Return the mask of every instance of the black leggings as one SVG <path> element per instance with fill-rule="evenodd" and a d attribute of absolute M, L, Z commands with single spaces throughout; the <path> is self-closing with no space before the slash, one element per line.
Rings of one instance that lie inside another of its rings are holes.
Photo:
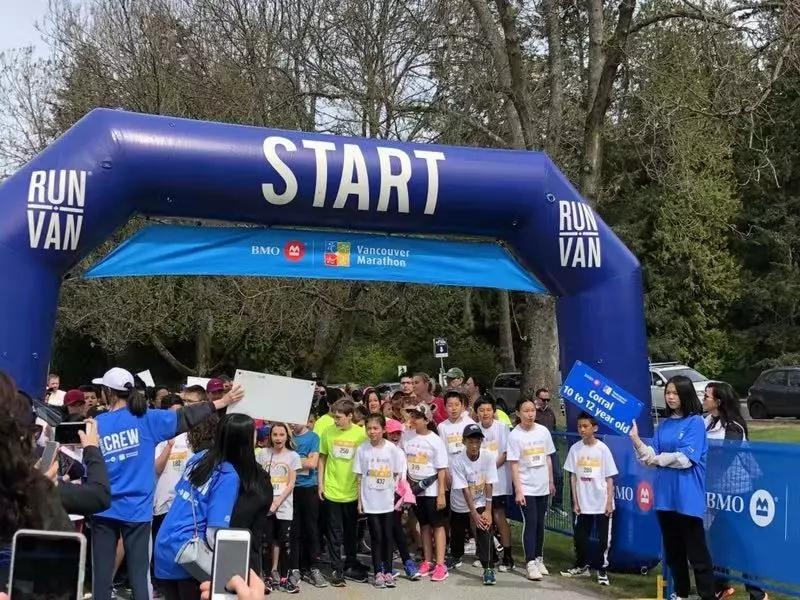
<path fill-rule="evenodd" d="M 715 599 L 713 567 L 707 544 L 702 518 L 682 514 L 672 511 L 656 511 L 662 535 L 665 553 L 665 561 L 671 570 L 677 596 L 688 599 L 691 585 L 688 564 L 690 562 L 694 570 L 697 593 L 702 600 L 711 600 Z"/>
<path fill-rule="evenodd" d="M 392 529 L 393 539 L 403 563 L 404 563 L 411 559 L 405 534 L 402 522 L 402 511 L 393 511 L 392 522 Z"/>
<path fill-rule="evenodd" d="M 549 495 L 542 496 L 525 496 L 526 504 L 520 507 L 523 523 L 523 543 L 526 563 L 543 556 L 543 552 L 545 525 L 545 516 Z"/>
<path fill-rule="evenodd" d="M 367 521 L 371 542 L 371 553 L 374 573 L 392 573 L 392 561 L 394 545 L 392 532 L 393 526 L 393 512 L 377 514 L 367 514 Z"/>

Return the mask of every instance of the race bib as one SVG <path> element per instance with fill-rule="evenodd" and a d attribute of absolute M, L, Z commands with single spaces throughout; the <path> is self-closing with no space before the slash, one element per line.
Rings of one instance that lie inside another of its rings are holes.
<path fill-rule="evenodd" d="M 496 453 L 498 452 L 499 446 L 497 440 L 492 440 L 484 442 L 483 448 L 488 451 Z"/>
<path fill-rule="evenodd" d="M 337 440 L 333 442 L 333 457 L 346 460 L 351 460 L 355 457 L 356 446 L 354 442 L 343 440 Z"/>
<path fill-rule="evenodd" d="M 301 469 L 303 470 L 298 470 L 297 473 L 298 476 L 309 476 L 310 474 L 310 469 Z"/>
<path fill-rule="evenodd" d="M 178 470 L 182 469 L 183 465 L 185 461 L 188 457 L 188 451 L 180 451 L 178 452 L 174 452 L 170 454 L 168 460 L 171 464 L 174 469 Z"/>
<path fill-rule="evenodd" d="M 479 480 L 469 483 L 469 488 L 475 501 L 482 501 L 484 497 L 485 493 L 485 478 L 481 477 Z"/>
<path fill-rule="evenodd" d="M 385 490 L 394 488 L 394 480 L 390 469 L 386 468 L 380 468 L 376 469 L 370 469 L 367 474 L 367 488 L 375 490 Z"/>
<path fill-rule="evenodd" d="M 543 445 L 527 446 L 523 451 L 523 463 L 529 468 L 538 468 L 545 465 L 545 451 Z"/>
<path fill-rule="evenodd" d="M 601 472 L 601 463 L 599 459 L 585 458 L 587 459 L 579 459 L 578 464 L 578 476 L 582 479 L 593 479 L 599 477 Z"/>
<path fill-rule="evenodd" d="M 453 454 L 460 453 L 463 449 L 463 437 L 461 433 L 457 433 L 447 435 L 447 441 L 448 453 Z"/>
<path fill-rule="evenodd" d="M 424 469 L 428 466 L 429 462 L 427 454 L 421 453 L 407 456 L 407 460 L 408 472 L 412 474 L 417 474 L 422 473 Z"/>

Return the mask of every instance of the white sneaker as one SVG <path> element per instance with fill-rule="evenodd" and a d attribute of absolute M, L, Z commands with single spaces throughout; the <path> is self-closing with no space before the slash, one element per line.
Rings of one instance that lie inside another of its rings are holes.
<path fill-rule="evenodd" d="M 466 555 L 470 555 L 475 556 L 476 549 L 476 545 L 474 540 L 471 540 L 465 544 L 464 550 L 464 554 Z"/>
<path fill-rule="evenodd" d="M 478 568 L 482 568 L 482 564 L 481 561 L 476 559 L 472 564 L 473 567 Z"/>
<path fill-rule="evenodd" d="M 527 563 L 526 567 L 528 579 L 535 581 L 542 581 L 542 574 L 540 571 L 536 560 L 532 560 Z"/>
<path fill-rule="evenodd" d="M 537 566 L 540 573 L 545 576 L 549 575 L 549 572 L 545 565 L 543 561 L 543 557 L 537 557 L 535 560 Z"/>

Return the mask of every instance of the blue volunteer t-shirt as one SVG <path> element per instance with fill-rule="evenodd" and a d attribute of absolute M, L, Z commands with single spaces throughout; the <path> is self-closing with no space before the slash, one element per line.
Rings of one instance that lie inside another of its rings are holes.
<path fill-rule="evenodd" d="M 653 441 L 653 448 L 657 454 L 665 452 L 681 452 L 692 462 L 692 466 L 686 469 L 666 468 L 657 468 L 654 493 L 656 510 L 673 511 L 686 515 L 702 518 L 706 512 L 705 476 L 708 445 L 704 422 L 701 416 L 694 415 L 686 418 L 672 418 L 664 419 L 657 429 Z"/>
<path fill-rule="evenodd" d="M 188 476 L 193 466 L 207 451 L 202 451 L 190 457 L 183 475 L 176 485 L 176 497 L 159 530 L 154 546 L 154 570 L 156 578 L 169 580 L 192 579 L 191 575 L 176 563 L 176 556 L 185 543 L 194 537 L 195 525 L 193 518 L 197 520 L 197 528 L 200 539 L 206 540 L 206 528 L 226 528 L 230 526 L 230 517 L 238 497 L 239 485 L 239 478 L 233 466 L 227 462 L 221 463 L 212 473 L 208 481 L 199 488 L 194 488 L 188 480 Z M 194 504 L 194 518 L 192 511 L 192 500 Z"/>
<path fill-rule="evenodd" d="M 155 448 L 157 444 L 175 436 L 178 424 L 177 412 L 169 410 L 148 409 L 142 417 L 136 417 L 126 408 L 98 414 L 97 422 L 100 446 L 108 471 L 112 497 L 111 507 L 97 516 L 128 522 L 148 522 L 152 520 L 152 510 L 155 485 Z"/>
<path fill-rule="evenodd" d="M 294 439 L 297 453 L 301 459 L 306 459 L 311 453 L 319 453 L 320 445 L 320 437 L 310 430 L 305 433 L 297 436 Z M 297 474 L 295 487 L 316 487 L 318 482 L 317 469 L 301 469 Z"/>

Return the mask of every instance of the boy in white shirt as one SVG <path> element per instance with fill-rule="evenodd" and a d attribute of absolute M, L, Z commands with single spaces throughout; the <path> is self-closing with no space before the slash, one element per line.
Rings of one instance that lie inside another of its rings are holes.
<path fill-rule="evenodd" d="M 570 482 L 575 516 L 574 539 L 576 560 L 575 567 L 560 573 L 566 577 L 585 577 L 590 575 L 590 568 L 597 569 L 597 582 L 602 585 L 611 585 L 606 571 L 608 564 L 608 551 L 610 544 L 612 514 L 614 510 L 614 486 L 613 479 L 618 473 L 612 454 L 606 445 L 595 437 L 598 427 L 595 418 L 583 412 L 577 419 L 577 428 L 582 440 L 571 446 L 563 469 L 571 474 Z M 595 556 L 589 556 L 590 536 L 593 527 L 596 527 L 599 542 Z"/>
<path fill-rule="evenodd" d="M 465 399 L 462 393 L 457 390 L 448 390 L 444 395 L 445 407 L 449 418 L 441 423 L 436 427 L 440 437 L 445 444 L 450 462 L 457 455 L 463 452 L 464 446 L 462 438 L 464 429 L 468 424 L 473 424 L 474 422 L 465 409 Z"/>
<path fill-rule="evenodd" d="M 477 554 L 484 572 L 483 577 L 483 585 L 495 585 L 495 574 L 491 567 L 492 523 L 492 489 L 498 479 L 495 454 L 480 450 L 484 435 L 480 427 L 472 422 L 463 431 L 465 451 L 451 459 L 452 490 L 451 495 L 451 550 L 454 559 L 460 560 L 464 552 L 464 533 L 471 524 L 476 540 Z"/>

